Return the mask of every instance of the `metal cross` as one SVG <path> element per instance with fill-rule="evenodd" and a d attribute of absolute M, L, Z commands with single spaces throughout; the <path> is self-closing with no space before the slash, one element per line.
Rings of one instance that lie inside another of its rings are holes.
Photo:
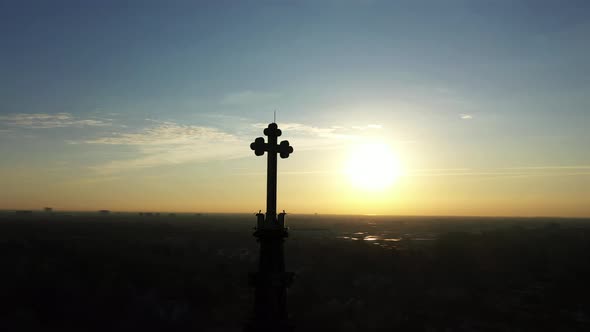
<path fill-rule="evenodd" d="M 268 152 L 267 172 L 267 212 L 266 216 L 268 221 L 276 221 L 276 203 L 277 181 L 277 154 L 279 154 L 281 158 L 288 158 L 293 151 L 293 147 L 289 145 L 289 142 L 285 140 L 277 144 L 277 139 L 282 133 L 277 124 L 273 122 L 264 129 L 264 135 L 268 136 L 268 143 L 265 143 L 263 136 L 256 138 L 254 142 L 250 144 L 250 148 L 254 151 L 256 156 L 262 156 L 264 152 Z"/>

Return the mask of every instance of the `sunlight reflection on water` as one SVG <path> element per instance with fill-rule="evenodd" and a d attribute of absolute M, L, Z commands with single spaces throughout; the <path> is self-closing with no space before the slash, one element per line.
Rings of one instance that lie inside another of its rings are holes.
<path fill-rule="evenodd" d="M 371 236 L 370 232 L 358 232 L 346 232 L 341 236 L 336 236 L 336 238 L 347 240 L 367 242 L 387 249 L 395 249 L 402 250 L 407 247 L 410 243 L 423 243 L 425 244 L 431 241 L 435 240 L 436 236 L 431 233 L 406 233 L 402 234 L 394 232 L 384 231 L 379 232 Z"/>

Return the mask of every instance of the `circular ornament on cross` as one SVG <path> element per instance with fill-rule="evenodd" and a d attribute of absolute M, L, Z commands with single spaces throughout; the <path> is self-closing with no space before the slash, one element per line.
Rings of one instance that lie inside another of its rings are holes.
<path fill-rule="evenodd" d="M 263 156 L 266 149 L 266 144 L 263 137 L 257 137 L 254 142 L 250 144 L 250 148 L 253 150 L 254 150 L 256 156 Z"/>
<path fill-rule="evenodd" d="M 293 153 L 294 150 L 292 146 L 290 146 L 289 142 L 286 140 L 280 143 L 278 151 L 280 155 L 281 158 L 288 158 L 291 153 Z"/>
<path fill-rule="evenodd" d="M 275 123 L 270 123 L 267 128 L 265 128 L 263 132 L 264 134 L 265 135 L 270 137 L 273 136 L 277 137 L 281 136 L 282 132 L 279 128 L 278 130 L 278 125 Z"/>

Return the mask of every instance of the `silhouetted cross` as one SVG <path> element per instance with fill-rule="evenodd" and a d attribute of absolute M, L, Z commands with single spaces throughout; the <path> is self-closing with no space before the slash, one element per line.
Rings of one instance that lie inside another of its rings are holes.
<path fill-rule="evenodd" d="M 264 133 L 268 138 L 268 143 L 265 143 L 263 136 L 256 138 L 254 142 L 250 144 L 250 148 L 254 151 L 256 156 L 262 156 L 264 152 L 268 152 L 267 174 L 267 220 L 272 221 L 276 221 L 276 202 L 277 180 L 277 154 L 279 154 L 281 158 L 288 158 L 293 151 L 293 147 L 289 145 L 288 141 L 283 141 L 279 144 L 277 144 L 277 139 L 282 133 L 276 123 L 271 123 L 264 129 Z"/>

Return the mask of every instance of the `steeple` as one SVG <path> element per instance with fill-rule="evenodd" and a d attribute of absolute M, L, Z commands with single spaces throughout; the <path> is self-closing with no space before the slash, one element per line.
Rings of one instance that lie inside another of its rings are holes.
<path fill-rule="evenodd" d="M 245 331 L 291 331 L 293 327 L 289 324 L 286 306 L 286 291 L 293 279 L 293 273 L 285 272 L 284 253 L 283 248 L 284 240 L 288 235 L 288 230 L 285 226 L 285 217 L 287 213 L 283 212 L 277 215 L 276 206 L 277 194 L 277 153 L 282 158 L 288 158 L 293 150 L 288 141 L 283 141 L 277 144 L 277 139 L 282 133 L 274 121 L 263 132 L 269 138 L 266 144 L 263 137 L 258 137 L 250 146 L 257 156 L 262 156 L 267 151 L 267 206 L 266 215 L 260 212 L 257 215 L 257 223 L 254 234 L 260 244 L 260 250 L 258 272 L 250 275 L 250 283 L 255 289 L 255 296 L 253 317 L 246 327 Z"/>

